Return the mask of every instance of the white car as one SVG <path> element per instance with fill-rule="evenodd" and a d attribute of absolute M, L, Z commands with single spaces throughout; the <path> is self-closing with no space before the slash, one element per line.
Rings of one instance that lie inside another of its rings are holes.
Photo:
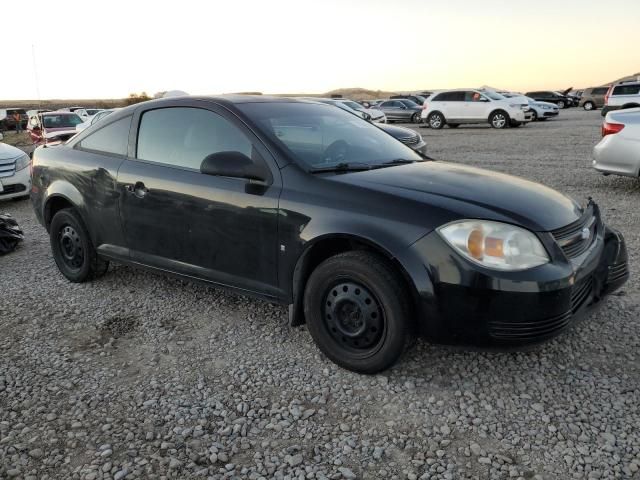
<path fill-rule="evenodd" d="M 543 121 L 551 118 L 558 117 L 560 109 L 557 105 L 549 102 L 537 101 L 534 99 L 518 93 L 510 92 L 497 92 L 507 98 L 511 99 L 512 101 L 516 101 L 528 104 L 531 110 L 532 116 L 532 121 Z"/>
<path fill-rule="evenodd" d="M 386 123 L 386 117 L 384 113 L 376 109 L 367 109 L 358 103 L 347 99 L 335 98 L 324 98 L 308 97 L 304 99 L 333 105 L 367 120 L 371 120 L 373 122 L 382 123 Z"/>
<path fill-rule="evenodd" d="M 458 89 L 435 92 L 425 101 L 422 108 L 421 117 L 432 129 L 439 129 L 447 125 L 451 128 L 455 128 L 462 124 L 470 124 L 487 123 L 494 128 L 500 129 L 512 126 L 520 126 L 532 120 L 532 114 L 527 102 L 509 99 L 493 91 L 470 89 Z"/>
<path fill-rule="evenodd" d="M 78 132 L 82 131 L 95 123 L 102 118 L 107 116 L 118 108 L 114 109 L 110 109 L 100 110 L 96 113 L 80 124 L 76 125 L 76 131 Z"/>
<path fill-rule="evenodd" d="M 90 120 L 95 114 L 99 113 L 103 109 L 87 108 L 81 108 L 74 111 L 77 115 L 81 117 L 84 121 Z"/>
<path fill-rule="evenodd" d="M 602 114 L 604 117 L 608 112 L 622 109 L 626 109 L 640 107 L 640 77 L 637 80 L 625 81 L 612 85 L 609 89 L 605 96 L 605 106 L 603 107 Z"/>
<path fill-rule="evenodd" d="M 638 178 L 640 174 L 640 108 L 613 111 L 608 113 L 602 126 L 602 139 L 594 148 L 593 168 L 607 175 L 613 174 Z"/>
<path fill-rule="evenodd" d="M 29 196 L 31 189 L 30 166 L 30 159 L 28 155 L 21 150 L 12 146 L 0 142 L 0 200 Z"/>

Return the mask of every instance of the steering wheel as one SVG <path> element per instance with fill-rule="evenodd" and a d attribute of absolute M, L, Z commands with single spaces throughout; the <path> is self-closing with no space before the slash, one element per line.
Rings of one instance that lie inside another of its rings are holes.
<path fill-rule="evenodd" d="M 325 150 L 323 154 L 323 159 L 324 163 L 331 164 L 336 164 L 344 162 L 347 156 L 349 149 L 349 145 L 346 141 L 342 140 L 337 140 L 330 144 Z"/>

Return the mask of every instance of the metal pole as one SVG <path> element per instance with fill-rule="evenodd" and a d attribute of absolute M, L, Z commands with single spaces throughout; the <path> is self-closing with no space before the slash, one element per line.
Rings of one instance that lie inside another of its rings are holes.
<path fill-rule="evenodd" d="M 35 47 L 33 43 L 32 45 L 32 57 L 33 63 L 34 73 L 36 88 L 38 104 L 38 108 L 41 109 L 41 102 L 39 84 L 37 69 L 35 51 Z"/>

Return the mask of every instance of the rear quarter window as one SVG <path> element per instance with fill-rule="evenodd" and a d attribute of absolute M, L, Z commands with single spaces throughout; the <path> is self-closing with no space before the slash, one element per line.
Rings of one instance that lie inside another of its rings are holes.
<path fill-rule="evenodd" d="M 636 85 L 620 85 L 615 87 L 612 93 L 613 96 L 622 95 L 637 95 L 640 91 L 640 84 Z"/>
<path fill-rule="evenodd" d="M 76 148 L 93 152 L 121 156 L 126 156 L 128 148 L 129 133 L 132 117 L 129 116 L 110 123 L 88 135 L 75 145 Z"/>

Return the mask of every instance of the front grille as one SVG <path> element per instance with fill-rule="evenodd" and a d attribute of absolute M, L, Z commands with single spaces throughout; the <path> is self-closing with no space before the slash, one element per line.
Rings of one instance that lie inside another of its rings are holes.
<path fill-rule="evenodd" d="M 570 323 L 572 314 L 570 311 L 563 314 L 538 321 L 530 322 L 503 322 L 493 321 L 489 322 L 490 335 L 495 338 L 509 340 L 528 340 L 543 339 L 554 335 L 563 329 Z"/>
<path fill-rule="evenodd" d="M 0 159 L 0 178 L 4 178 L 12 176 L 15 174 L 16 159 L 11 159 L 7 160 L 3 159 Z"/>
<path fill-rule="evenodd" d="M 583 280 L 573 287 L 571 295 L 571 312 L 575 313 L 590 299 L 593 288 L 593 277 L 589 277 Z"/>
<path fill-rule="evenodd" d="M 26 186 L 25 186 L 21 184 L 15 184 L 13 185 L 3 185 L 3 189 L 0 193 L 0 196 L 5 195 L 7 195 L 17 193 L 24 191 L 26 191 Z"/>
<path fill-rule="evenodd" d="M 627 263 L 621 263 L 623 264 L 612 265 L 608 267 L 608 273 L 607 282 L 613 282 L 625 277 L 628 273 L 628 267 Z"/>
<path fill-rule="evenodd" d="M 597 224 L 596 217 L 594 216 L 592 207 L 589 207 L 583 216 L 578 220 L 564 227 L 551 231 L 551 233 L 558 244 L 568 258 L 574 258 L 585 252 L 591 245 L 596 237 L 596 230 Z"/>
<path fill-rule="evenodd" d="M 407 137 L 398 137 L 398 140 L 405 144 L 406 145 L 413 145 L 418 143 L 419 142 L 419 138 L 416 134 L 415 136 Z"/>

